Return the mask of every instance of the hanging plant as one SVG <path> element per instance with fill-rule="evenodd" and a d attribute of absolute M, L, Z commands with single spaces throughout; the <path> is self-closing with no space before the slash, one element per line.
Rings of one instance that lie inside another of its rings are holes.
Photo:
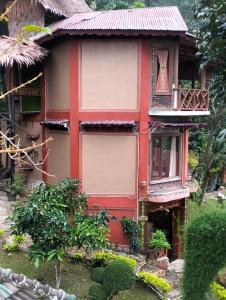
<path fill-rule="evenodd" d="M 136 221 L 132 218 L 128 218 L 124 216 L 120 221 L 122 229 L 125 235 L 128 237 L 130 250 L 131 253 L 136 253 L 139 251 L 140 247 L 140 240 L 138 236 L 139 232 L 139 227 Z"/>

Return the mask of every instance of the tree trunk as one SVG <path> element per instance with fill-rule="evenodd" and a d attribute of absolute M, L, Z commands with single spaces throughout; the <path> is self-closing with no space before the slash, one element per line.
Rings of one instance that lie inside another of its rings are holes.
<path fill-rule="evenodd" d="M 55 263 L 55 271 L 56 285 L 56 289 L 59 289 L 60 288 L 61 278 L 61 263 L 58 259 Z"/>

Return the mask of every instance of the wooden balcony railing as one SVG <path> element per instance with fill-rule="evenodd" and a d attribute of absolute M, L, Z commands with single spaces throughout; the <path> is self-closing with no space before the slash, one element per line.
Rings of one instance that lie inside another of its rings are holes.
<path fill-rule="evenodd" d="M 188 111 L 208 111 L 209 107 L 209 92 L 208 90 L 196 89 L 174 88 L 173 90 L 173 94 L 174 104 L 173 106 L 175 110 Z"/>

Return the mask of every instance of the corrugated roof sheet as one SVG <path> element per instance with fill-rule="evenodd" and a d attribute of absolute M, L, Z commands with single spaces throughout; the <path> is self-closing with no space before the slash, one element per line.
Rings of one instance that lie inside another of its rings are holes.
<path fill-rule="evenodd" d="M 171 6 L 166 7 L 156 7 L 148 8 L 102 11 L 75 14 L 72 16 L 51 26 L 52 32 L 55 33 L 59 31 L 72 31 L 76 34 L 82 33 L 83 34 L 94 34 L 98 31 L 105 32 L 117 31 L 136 32 L 144 32 L 148 33 L 157 32 L 186 33 L 188 30 L 187 26 L 177 7 Z M 42 38 L 44 36 L 40 34 L 36 39 Z"/>

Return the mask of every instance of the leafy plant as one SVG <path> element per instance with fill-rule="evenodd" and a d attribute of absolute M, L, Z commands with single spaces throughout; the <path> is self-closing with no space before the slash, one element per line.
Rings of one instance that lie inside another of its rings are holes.
<path fill-rule="evenodd" d="M 34 261 L 36 268 L 43 262 L 53 260 L 55 263 L 56 288 L 59 288 L 61 279 L 61 265 L 67 248 L 73 246 L 88 248 L 92 249 L 100 247 L 106 244 L 107 240 L 107 235 L 108 229 L 106 225 L 100 225 L 97 221 L 96 215 L 90 217 L 87 213 L 87 197 L 79 192 L 79 179 L 67 179 L 54 185 L 42 185 L 37 188 L 29 198 L 27 204 L 17 206 L 14 211 L 11 218 L 14 225 L 12 225 L 12 231 L 17 234 L 27 234 L 31 237 L 33 244 L 29 250 L 29 257 Z"/>
<path fill-rule="evenodd" d="M 11 252 L 19 251 L 19 246 L 25 241 L 25 237 L 21 235 L 13 235 L 12 238 L 12 242 L 7 243 L 3 245 L 3 250 Z"/>
<path fill-rule="evenodd" d="M 105 268 L 103 267 L 97 267 L 96 269 L 95 267 L 91 273 L 91 280 L 97 283 L 102 284 L 103 282 L 103 276 Z"/>
<path fill-rule="evenodd" d="M 138 237 L 139 231 L 139 227 L 136 221 L 132 218 L 128 218 L 124 216 L 120 221 L 124 234 L 128 237 L 129 241 L 130 252 L 135 253 L 136 253 L 139 251 L 140 247 L 140 241 Z"/>
<path fill-rule="evenodd" d="M 131 288 L 135 282 L 135 275 L 132 268 L 131 267 L 128 263 L 121 261 L 116 260 L 107 265 L 106 267 L 103 274 L 103 286 L 104 288 L 110 296 L 111 297 L 115 296 L 120 291 L 126 290 Z"/>
<path fill-rule="evenodd" d="M 139 272 L 138 275 L 139 280 L 144 283 L 144 284 L 148 286 L 152 286 L 157 289 L 164 294 L 165 294 L 171 291 L 172 290 L 172 286 L 167 282 L 167 280 L 157 277 L 156 275 L 145 272 Z"/>
<path fill-rule="evenodd" d="M 119 255 L 114 254 L 110 252 L 99 252 L 95 254 L 94 259 L 94 263 L 95 265 L 104 266 L 108 265 L 110 263 L 115 260 L 124 262 L 128 264 L 134 269 L 136 266 L 137 265 L 137 261 L 136 260 L 125 256 Z"/>
<path fill-rule="evenodd" d="M 78 261 L 82 261 L 85 257 L 84 253 L 80 252 L 76 252 L 73 257 L 74 259 L 74 260 Z"/>
<path fill-rule="evenodd" d="M 214 283 L 210 283 L 212 284 L 210 285 L 212 293 L 218 298 L 216 299 L 222 300 L 226 300 L 226 289 L 222 286 L 219 284 L 215 282 L 212 282 Z"/>
<path fill-rule="evenodd" d="M 202 214 L 200 217 L 196 218 L 188 224 L 186 235 L 185 248 L 185 263 L 183 283 L 184 300 L 190 300 L 197 299 L 202 300 L 206 299 L 206 293 L 209 289 L 210 284 L 214 279 L 218 272 L 226 263 L 226 238 L 225 240 L 226 233 L 226 215 L 225 211 L 217 210 L 213 210 Z"/>
<path fill-rule="evenodd" d="M 97 284 L 93 284 L 89 289 L 89 297 L 90 295 L 89 299 L 94 300 L 106 300 L 107 298 L 107 294 L 103 287 L 101 285 Z"/>
<path fill-rule="evenodd" d="M 5 233 L 3 229 L 0 229 L 0 239 L 4 234 Z"/>
<path fill-rule="evenodd" d="M 11 190 L 13 194 L 18 195 L 16 194 L 23 195 L 25 193 L 26 185 L 26 180 L 24 176 L 18 174 L 14 174 L 13 176 L 13 180 L 11 186 Z"/>
<path fill-rule="evenodd" d="M 148 244 L 150 247 L 150 248 L 158 250 L 166 250 L 172 248 L 167 240 L 164 232 L 160 230 L 157 230 L 157 231 L 153 233 L 151 238 L 148 243 Z"/>

